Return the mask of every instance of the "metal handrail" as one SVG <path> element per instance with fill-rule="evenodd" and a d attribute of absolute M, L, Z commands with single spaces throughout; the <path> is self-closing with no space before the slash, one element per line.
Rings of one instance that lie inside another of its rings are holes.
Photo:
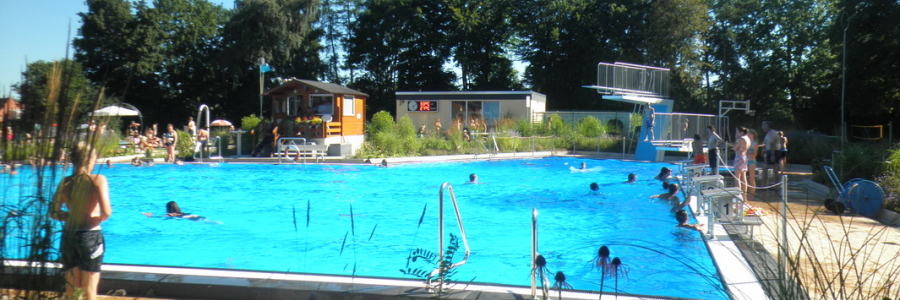
<path fill-rule="evenodd" d="M 446 188 L 449 192 L 450 198 L 454 207 L 455 213 L 459 227 L 460 235 L 463 242 L 465 253 L 464 258 L 460 261 L 449 266 L 448 270 L 458 267 L 466 263 L 470 255 L 470 249 L 465 232 L 465 230 L 458 206 L 452 186 L 449 182 L 445 182 L 440 186 L 439 197 L 438 222 L 438 253 L 440 258 L 436 269 L 432 271 L 429 277 L 433 277 L 440 273 L 442 262 L 443 264 L 443 254 L 444 250 L 443 245 L 443 227 L 444 222 L 443 217 L 443 199 L 444 191 Z M 438 293 L 442 292 L 443 283 L 439 287 Z"/>
<path fill-rule="evenodd" d="M 210 156 L 209 159 L 211 160 L 215 159 L 220 161 L 224 159 L 223 158 L 221 154 L 222 150 L 221 143 L 221 136 L 214 136 L 210 138 L 213 138 L 217 141 L 215 142 L 218 155 L 216 156 Z"/>
<path fill-rule="evenodd" d="M 829 166 L 824 166 L 824 171 L 825 169 L 826 176 L 829 180 L 835 187 L 840 195 L 844 193 L 844 189 L 839 180 L 833 168 Z"/>
<path fill-rule="evenodd" d="M 283 143 L 286 139 L 290 143 L 286 145 L 285 149 L 289 149 L 297 145 L 294 141 L 302 141 L 302 146 L 307 144 L 306 138 L 300 137 L 280 137 L 276 142 L 277 149 L 273 149 L 276 153 L 283 152 L 283 156 L 287 156 L 287 152 L 280 149 L 284 144 Z M 282 155 L 278 155 L 278 160 L 281 164 Z M 295 147 L 292 148 L 299 152 L 299 149 Z M 305 162 L 305 156 L 304 158 L 304 164 Z"/>
<path fill-rule="evenodd" d="M 532 249 L 531 260 L 532 264 L 531 279 L 531 299 L 537 299 L 537 293 L 536 295 L 537 285 L 537 275 L 538 269 L 536 265 L 536 259 L 538 255 L 538 228 L 537 224 L 538 218 L 538 210 L 535 208 L 533 208 L 532 221 Z"/>

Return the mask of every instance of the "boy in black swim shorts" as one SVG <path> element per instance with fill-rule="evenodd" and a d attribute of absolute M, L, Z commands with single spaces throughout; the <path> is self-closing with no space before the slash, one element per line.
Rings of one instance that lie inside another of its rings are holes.
<path fill-rule="evenodd" d="M 100 272 L 100 268 L 102 264 L 105 251 L 105 243 L 103 233 L 99 230 L 80 230 L 74 231 L 68 230 L 64 230 L 62 240 L 60 247 L 61 257 L 61 261 L 63 265 L 63 271 L 67 271 L 76 267 L 85 272 Z"/>
<path fill-rule="evenodd" d="M 76 290 L 81 289 L 86 300 L 96 300 L 102 262 L 105 251 L 104 237 L 101 231 L 101 223 L 108 219 L 112 212 L 109 196 L 109 189 L 106 177 L 98 174 L 91 174 L 96 161 L 97 153 L 93 148 L 82 143 L 77 146 L 70 156 L 73 166 L 73 174 L 63 179 L 59 185 L 49 209 L 49 217 L 63 222 L 62 240 L 60 245 L 61 257 L 66 278 L 65 299 L 73 299 Z"/>

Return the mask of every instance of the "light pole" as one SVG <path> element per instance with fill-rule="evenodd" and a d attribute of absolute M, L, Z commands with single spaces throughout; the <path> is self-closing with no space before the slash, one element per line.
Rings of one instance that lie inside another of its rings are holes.
<path fill-rule="evenodd" d="M 842 54 L 842 82 L 841 105 L 841 151 L 845 150 L 844 149 L 844 145 L 846 137 L 845 119 L 845 103 L 846 69 L 846 40 L 847 30 L 849 26 L 848 14 L 845 12 L 843 12 L 841 20 L 844 27 L 843 33 Z"/>
<path fill-rule="evenodd" d="M 262 118 L 263 116 L 263 104 L 264 82 L 264 73 L 269 72 L 273 70 L 266 62 L 265 57 L 259 57 L 256 64 L 259 66 L 260 88 L 259 99 L 260 108 L 260 112 L 259 117 Z"/>

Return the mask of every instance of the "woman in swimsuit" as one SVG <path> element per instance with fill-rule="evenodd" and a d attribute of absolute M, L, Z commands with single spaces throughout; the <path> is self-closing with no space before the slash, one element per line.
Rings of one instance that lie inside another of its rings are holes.
<path fill-rule="evenodd" d="M 748 183 L 747 190 L 747 194 L 748 200 L 752 200 L 755 194 L 756 182 L 757 152 L 760 145 L 757 140 L 757 132 L 753 129 L 749 129 L 748 137 L 750 141 L 750 146 L 747 150 L 747 155 L 748 161 L 747 163 L 748 167 L 747 172 L 748 170 L 747 179 Z"/>
<path fill-rule="evenodd" d="M 177 142 L 177 135 L 172 124 L 168 124 L 167 127 L 168 131 L 163 134 L 164 138 L 164 146 L 167 152 L 166 162 L 175 162 L 175 146 Z"/>
<path fill-rule="evenodd" d="M 733 163 L 735 173 L 738 186 L 742 191 L 743 195 L 742 200 L 746 201 L 747 181 L 746 172 L 748 168 L 748 163 L 747 152 L 750 145 L 750 139 L 746 136 L 749 131 L 746 127 L 739 127 L 736 132 L 736 135 L 739 136 L 734 148 L 735 152 L 735 157 Z"/>

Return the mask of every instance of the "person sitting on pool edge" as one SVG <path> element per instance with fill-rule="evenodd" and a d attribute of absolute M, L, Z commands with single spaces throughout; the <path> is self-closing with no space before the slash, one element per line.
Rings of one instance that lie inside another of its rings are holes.
<path fill-rule="evenodd" d="M 591 192 L 592 191 L 599 191 L 599 184 L 595 182 L 592 182 L 590 185 Z"/>
<path fill-rule="evenodd" d="M 702 231 L 704 224 L 688 224 L 689 217 L 687 212 L 683 209 L 679 209 L 679 210 L 675 212 L 675 217 L 678 222 L 678 226 L 677 224 L 676 227 L 695 230 Z"/>
<path fill-rule="evenodd" d="M 174 201 L 169 201 L 166 205 L 166 213 L 165 217 L 181 218 L 185 219 L 196 220 L 204 219 L 204 217 L 197 215 L 182 212 L 178 204 Z M 148 217 L 153 217 L 153 213 L 148 212 L 143 214 Z"/>

